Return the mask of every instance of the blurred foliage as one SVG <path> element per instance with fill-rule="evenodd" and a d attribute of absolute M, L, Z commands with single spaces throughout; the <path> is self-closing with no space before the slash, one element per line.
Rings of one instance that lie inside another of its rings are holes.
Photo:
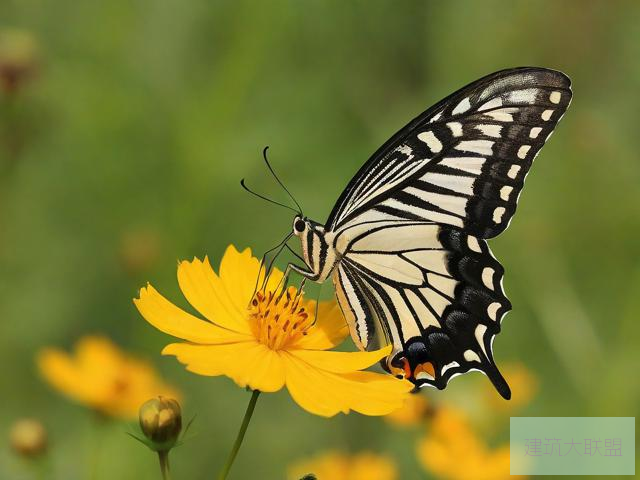
<path fill-rule="evenodd" d="M 98 478 L 158 478 L 156 461 L 128 438 L 121 423 L 96 424 L 90 413 L 63 400 L 37 377 L 33 354 L 43 345 L 71 346 L 82 334 L 105 333 L 125 348 L 154 362 L 183 393 L 185 409 L 197 413 L 196 437 L 173 454 L 173 468 L 179 478 L 212 478 L 227 453 L 249 396 L 226 379 L 195 377 L 158 352 L 167 340 L 139 317 L 130 300 L 149 279 L 170 298 L 177 298 L 175 260 L 209 254 L 216 263 L 228 242 L 264 251 L 290 229 L 291 214 L 251 198 L 237 185 L 244 176 L 255 189 L 285 199 L 260 162 L 260 149 L 270 144 L 271 160 L 311 217 L 323 222 L 345 184 L 370 153 L 413 116 L 457 88 L 487 73 L 510 66 L 539 65 L 563 70 L 574 80 L 574 103 L 535 165 L 509 232 L 492 242 L 493 251 L 506 267 L 505 287 L 515 307 L 494 345 L 498 363 L 518 359 L 539 378 L 538 394 L 522 415 L 571 416 L 636 416 L 640 386 L 635 370 L 640 360 L 638 312 L 640 305 L 640 174 L 638 125 L 640 70 L 640 3 L 633 1 L 380 1 L 136 1 L 0 0 L 0 28 L 22 31 L 38 52 L 37 65 L 21 87 L 0 93 L 0 385 L 5 406 L 0 413 L 2 433 L 19 417 L 39 417 L 49 431 L 51 478 L 84 479 L 92 461 L 97 464 Z M 403 479 L 423 478 L 411 438 L 380 420 L 351 415 L 329 420 L 308 415 L 282 393 L 262 397 L 232 478 L 246 478 L 259 469 L 263 478 L 284 478 L 288 462 L 328 449 L 384 451 L 397 461 Z M 0 452 L 0 478 L 29 478 L 29 471 L 5 449 Z M 445 392 L 428 392 L 442 402 L 461 396 L 474 374 L 456 379 Z M 475 397 L 462 398 L 472 410 Z"/>

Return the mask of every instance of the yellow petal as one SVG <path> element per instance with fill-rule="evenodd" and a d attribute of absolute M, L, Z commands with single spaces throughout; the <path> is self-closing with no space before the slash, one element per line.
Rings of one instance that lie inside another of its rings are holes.
<path fill-rule="evenodd" d="M 55 388 L 72 398 L 82 402 L 92 401 L 93 397 L 87 388 L 84 379 L 67 353 L 58 350 L 48 348 L 41 351 L 37 357 L 37 362 L 41 375 Z"/>
<path fill-rule="evenodd" d="M 221 282 L 231 301 L 236 307 L 238 311 L 245 312 L 250 301 L 258 279 L 258 286 L 260 286 L 263 278 L 263 272 L 260 272 L 260 278 L 258 278 L 260 261 L 252 256 L 251 249 L 247 248 L 240 252 L 231 244 L 226 250 L 223 256 L 220 264 L 219 275 Z M 267 283 L 267 290 L 274 290 L 283 277 L 282 272 L 274 268 Z"/>
<path fill-rule="evenodd" d="M 343 374 L 337 374 L 314 368 L 288 353 L 284 353 L 287 387 L 294 400 L 304 409 L 315 414 L 328 417 L 333 416 L 340 412 L 347 413 L 352 410 L 368 415 L 384 415 L 400 407 L 413 387 L 410 382 L 399 380 L 388 375 L 377 374 L 372 372 L 355 372 Z"/>
<path fill-rule="evenodd" d="M 179 338 L 198 343 L 211 344 L 218 344 L 245 341 L 249 339 L 248 335 L 235 332 L 218 327 L 206 321 L 197 318 L 172 304 L 156 291 L 150 284 L 147 288 L 141 288 L 139 299 L 134 299 L 134 303 L 144 318 L 152 325 L 165 333 Z"/>
<path fill-rule="evenodd" d="M 243 333 L 249 333 L 249 326 L 246 320 L 248 302 L 241 306 L 232 301 L 227 287 L 214 272 L 206 256 L 203 262 L 196 258 L 192 262 L 186 261 L 180 262 L 177 275 L 180 288 L 188 302 L 206 318 L 215 324 L 227 329 Z"/>
<path fill-rule="evenodd" d="M 180 362 L 186 365 L 188 370 L 201 375 L 212 376 L 225 375 L 232 379 L 241 387 L 247 387 L 265 392 L 274 392 L 280 390 L 284 384 L 285 378 L 285 372 L 280 354 L 255 341 L 232 344 L 211 346 L 180 343 L 169 344 L 163 351 L 164 355 L 175 355 Z"/>
<path fill-rule="evenodd" d="M 316 368 L 329 371 L 335 373 L 347 373 L 365 369 L 369 367 L 390 354 L 392 348 L 390 345 L 382 349 L 369 352 L 345 352 L 333 351 L 311 350 L 289 350 L 290 354 Z"/>
<path fill-rule="evenodd" d="M 327 302 L 321 302 L 318 307 L 318 313 L 315 325 L 307 331 L 307 335 L 297 342 L 294 347 L 302 349 L 312 349 L 323 350 L 332 348 L 340 344 L 349 334 L 349 330 L 338 304 L 334 301 Z M 315 301 L 308 302 L 307 311 L 315 314 Z"/>

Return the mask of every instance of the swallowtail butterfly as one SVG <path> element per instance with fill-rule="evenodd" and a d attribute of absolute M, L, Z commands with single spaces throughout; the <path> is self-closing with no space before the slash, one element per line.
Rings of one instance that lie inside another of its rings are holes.
<path fill-rule="evenodd" d="M 392 344 L 392 353 L 381 363 L 388 372 L 410 380 L 418 387 L 428 385 L 443 389 L 452 377 L 475 369 L 485 373 L 503 398 L 510 398 L 510 388 L 493 362 L 492 341 L 500 331 L 502 318 L 512 307 L 502 288 L 503 268 L 490 251 L 487 241 L 505 230 L 513 216 L 525 178 L 535 158 L 565 112 L 572 97 L 569 78 L 562 73 L 544 68 L 524 67 L 496 72 L 465 86 L 416 117 L 378 149 L 361 168 L 342 193 L 324 225 L 298 214 L 293 221 L 293 234 L 300 239 L 305 267 L 289 264 L 289 269 L 320 283 L 332 277 L 340 307 L 348 323 L 353 340 L 359 348 L 369 350 Z"/>

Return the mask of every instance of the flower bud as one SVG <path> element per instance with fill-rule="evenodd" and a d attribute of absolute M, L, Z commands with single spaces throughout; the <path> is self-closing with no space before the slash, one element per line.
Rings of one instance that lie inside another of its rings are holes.
<path fill-rule="evenodd" d="M 8 93 L 13 93 L 20 87 L 23 82 L 33 76 L 38 66 L 38 45 L 36 40 L 30 32 L 18 29 L 12 29 L 4 28 L 0 30 L 0 89 Z"/>
<path fill-rule="evenodd" d="M 139 418 L 140 426 L 144 434 L 149 441 L 149 447 L 158 452 L 165 451 L 169 451 L 175 444 L 180 434 L 182 427 L 181 409 L 179 404 L 176 400 L 161 396 L 146 401 L 140 408 L 139 413 Z"/>
<path fill-rule="evenodd" d="M 34 419 L 21 419 L 14 423 L 10 431 L 10 443 L 13 450 L 17 453 L 26 457 L 35 457 L 45 453 L 47 446 L 47 437 L 46 430 L 40 422 Z"/>

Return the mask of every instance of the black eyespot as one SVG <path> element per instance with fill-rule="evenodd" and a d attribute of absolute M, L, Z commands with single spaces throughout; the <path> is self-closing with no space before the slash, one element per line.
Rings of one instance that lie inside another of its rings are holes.
<path fill-rule="evenodd" d="M 296 232 L 300 233 L 304 232 L 305 228 L 306 228 L 306 224 L 303 220 L 299 219 L 295 221 L 294 228 Z"/>

